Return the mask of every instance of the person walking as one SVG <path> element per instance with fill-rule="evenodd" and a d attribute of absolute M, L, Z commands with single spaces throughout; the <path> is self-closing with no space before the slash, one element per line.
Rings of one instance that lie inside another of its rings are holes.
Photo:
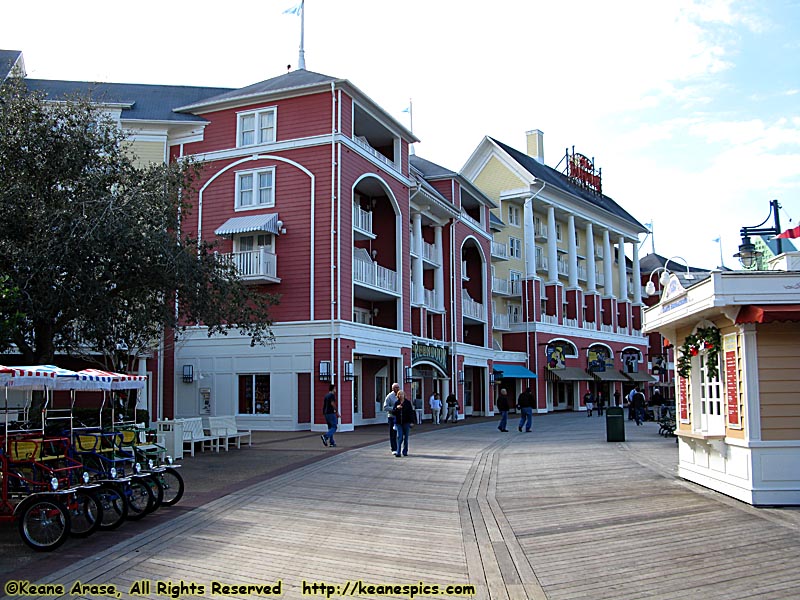
<path fill-rule="evenodd" d="M 399 383 L 392 383 L 391 392 L 386 397 L 383 405 L 383 409 L 387 416 L 387 421 L 389 429 L 389 436 L 391 452 L 394 454 L 397 450 L 397 433 L 395 427 L 395 423 L 394 408 L 397 402 L 397 393 L 400 389 Z"/>
<path fill-rule="evenodd" d="M 644 394 L 640 390 L 636 389 L 633 395 L 633 399 L 632 404 L 634 413 L 637 426 L 640 426 L 644 420 L 645 400 Z"/>
<path fill-rule="evenodd" d="M 597 415 L 602 417 L 604 413 L 605 403 L 605 399 L 604 395 L 602 391 L 598 391 L 595 399 L 596 403 Z"/>
<path fill-rule="evenodd" d="M 434 392 L 429 400 L 429 404 L 431 411 L 432 417 L 432 421 L 434 425 L 440 425 L 440 421 L 442 404 L 439 392 Z"/>
<path fill-rule="evenodd" d="M 335 393 L 335 386 L 330 384 L 329 391 L 325 396 L 323 400 L 323 412 L 329 431 L 321 436 L 322 442 L 324 446 L 337 447 L 333 436 L 338 427 L 338 414 Z"/>
<path fill-rule="evenodd" d="M 498 410 L 501 416 L 500 422 L 497 429 L 502 432 L 507 432 L 507 424 L 509 408 L 509 403 L 506 389 L 501 389 L 496 404 Z"/>
<path fill-rule="evenodd" d="M 535 403 L 533 395 L 529 387 L 518 396 L 517 405 L 521 412 L 521 416 L 518 426 L 518 431 L 522 432 L 523 423 L 525 424 L 526 432 L 531 432 L 532 426 L 532 418 L 534 403 Z"/>
<path fill-rule="evenodd" d="M 587 417 L 592 417 L 592 413 L 594 405 L 594 399 L 592 393 L 588 389 L 583 398 L 587 411 Z"/>
<path fill-rule="evenodd" d="M 412 403 L 406 398 L 404 390 L 397 391 L 397 402 L 394 408 L 395 424 L 395 428 L 397 432 L 397 444 L 395 457 L 408 456 L 408 441 L 412 424 L 416 418 L 415 412 Z"/>
<path fill-rule="evenodd" d="M 451 392 L 446 399 L 447 411 L 445 422 L 451 421 L 456 423 L 458 419 L 458 402 L 454 393 Z"/>

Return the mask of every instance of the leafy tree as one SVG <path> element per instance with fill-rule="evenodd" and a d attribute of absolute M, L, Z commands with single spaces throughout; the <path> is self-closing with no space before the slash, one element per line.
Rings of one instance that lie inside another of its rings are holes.
<path fill-rule="evenodd" d="M 235 329 L 251 337 L 251 345 L 272 342 L 269 309 L 279 298 L 245 285 L 236 274 L 234 266 L 218 259 L 211 244 L 194 239 L 180 232 L 180 218 L 192 208 L 187 201 L 198 168 L 187 161 L 138 167 L 126 143 L 125 133 L 88 98 L 76 97 L 57 103 L 26 89 L 23 79 L 9 78 L 0 88 L 0 273 L 8 278 L 7 287 L 17 291 L 0 302 L 0 318 L 11 324 L 8 337 L 29 364 L 50 363 L 58 352 L 104 358 L 105 367 L 117 367 L 121 348 L 129 357 L 152 348 L 165 330 L 182 331 L 186 324 L 203 323 L 211 336 Z"/>

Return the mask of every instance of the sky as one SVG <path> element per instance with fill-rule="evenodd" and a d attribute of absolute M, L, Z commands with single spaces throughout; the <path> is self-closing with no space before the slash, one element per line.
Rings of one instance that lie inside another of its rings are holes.
<path fill-rule="evenodd" d="M 447 0 L 305 0 L 305 50 L 306 69 L 349 80 L 405 126 L 419 138 L 415 154 L 458 172 L 485 135 L 525 152 L 525 132 L 536 128 L 544 132 L 545 164 L 556 168 L 568 148 L 595 159 L 603 174 L 603 191 L 643 224 L 652 224 L 652 236 L 642 236 L 640 257 L 654 250 L 683 266 L 740 268 L 735 258 L 741 226 L 773 225 L 769 201 L 779 199 L 781 230 L 800 225 L 800 0 L 634 0 L 506 1 Z M 298 65 L 300 18 L 285 12 L 300 0 L 230 0 L 220 5 L 143 0 L 131 5 L 85 0 L 75 3 L 44 1 L 7 3 L 0 12 L 0 49 L 22 50 L 29 78 L 241 87 L 282 74 Z"/>

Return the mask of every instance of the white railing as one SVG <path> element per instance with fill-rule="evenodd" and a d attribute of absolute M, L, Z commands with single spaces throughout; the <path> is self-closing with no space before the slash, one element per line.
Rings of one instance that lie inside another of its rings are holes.
<path fill-rule="evenodd" d="M 462 209 L 461 214 L 461 218 L 469 223 L 473 224 L 473 225 L 479 229 L 483 228 L 482 227 L 481 223 L 473 218 L 464 211 Z"/>
<path fill-rule="evenodd" d="M 499 330 L 510 330 L 509 319 L 508 314 L 503 314 L 493 313 L 493 328 Z"/>
<path fill-rule="evenodd" d="M 239 275 L 243 278 L 247 278 L 268 277 L 277 278 L 277 258 L 275 254 L 267 251 L 264 247 L 258 250 L 242 252 L 236 252 L 222 255 L 223 259 L 229 261 L 233 262 Z"/>
<path fill-rule="evenodd" d="M 608 325 L 600 323 L 600 331 L 606 332 L 609 333 L 615 333 L 614 328 L 612 325 Z"/>
<path fill-rule="evenodd" d="M 579 264 L 577 268 L 578 270 L 578 279 L 584 281 L 588 280 L 587 279 L 587 267 L 584 265 Z"/>
<path fill-rule="evenodd" d="M 568 263 L 564 260 L 558 259 L 557 262 L 558 274 L 568 276 L 569 274 L 569 268 Z"/>
<path fill-rule="evenodd" d="M 438 257 L 435 245 L 427 243 L 423 240 L 422 244 L 423 254 L 423 258 L 429 262 L 438 265 L 439 263 Z"/>
<path fill-rule="evenodd" d="M 436 294 L 435 290 L 424 289 L 424 305 L 428 308 L 435 310 L 436 308 Z"/>
<path fill-rule="evenodd" d="M 379 152 L 373 148 L 366 142 L 362 140 L 357 137 L 352 137 L 353 141 L 360 147 L 368 153 L 376 158 L 380 161 L 386 164 L 394 169 L 396 169 L 395 163 Z"/>
<path fill-rule="evenodd" d="M 537 271 L 547 271 L 549 268 L 549 262 L 547 256 L 542 255 L 536 257 L 536 267 Z"/>
<path fill-rule="evenodd" d="M 547 228 L 546 224 L 540 221 L 534 221 L 534 236 L 541 238 L 548 238 Z"/>
<path fill-rule="evenodd" d="M 509 281 L 505 279 L 494 277 L 492 277 L 492 292 L 498 294 L 509 295 Z"/>
<path fill-rule="evenodd" d="M 464 291 L 462 294 L 462 312 L 464 316 L 473 318 L 481 321 L 485 320 L 485 315 L 484 306 L 474 300 Z"/>
<path fill-rule="evenodd" d="M 398 281 L 396 272 L 381 266 L 377 264 L 357 259 L 353 260 L 353 278 L 355 282 L 371 286 L 398 294 Z"/>
<path fill-rule="evenodd" d="M 522 323 L 522 317 L 520 312 L 514 312 L 510 314 L 509 315 L 509 325 Z"/>
<path fill-rule="evenodd" d="M 506 244 L 492 241 L 491 246 L 491 255 L 496 258 L 507 259 L 509 258 L 508 248 Z"/>
<path fill-rule="evenodd" d="M 604 273 L 599 271 L 595 271 L 596 281 L 596 285 L 599 286 L 605 287 L 605 280 Z"/>
<path fill-rule="evenodd" d="M 542 314 L 542 322 L 545 323 L 557 325 L 558 323 L 558 319 L 556 315 L 552 315 Z"/>
<path fill-rule="evenodd" d="M 522 296 L 522 282 L 519 280 L 509 280 L 509 291 L 510 295 L 515 296 Z"/>
<path fill-rule="evenodd" d="M 362 209 L 359 204 L 354 203 L 353 208 L 353 226 L 358 229 L 367 233 L 372 234 L 372 212 Z"/>
<path fill-rule="evenodd" d="M 564 320 L 564 324 L 565 326 L 577 328 L 578 326 L 578 319 L 569 319 L 565 318 Z"/>

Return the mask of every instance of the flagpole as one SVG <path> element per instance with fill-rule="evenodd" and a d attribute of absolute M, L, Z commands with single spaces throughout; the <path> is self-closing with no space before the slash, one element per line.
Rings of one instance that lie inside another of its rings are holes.
<path fill-rule="evenodd" d="M 409 105 L 410 125 L 410 130 L 413 135 L 413 109 L 412 100 L 410 97 L 409 101 Z"/>
<path fill-rule="evenodd" d="M 304 70 L 306 69 L 304 55 L 304 0 L 301 0 L 300 7 L 301 26 L 300 39 L 299 57 L 298 68 Z"/>
<path fill-rule="evenodd" d="M 725 267 L 724 263 L 723 252 L 722 247 L 721 234 L 720 235 L 717 239 L 719 244 L 720 256 L 720 267 L 724 268 Z"/>

